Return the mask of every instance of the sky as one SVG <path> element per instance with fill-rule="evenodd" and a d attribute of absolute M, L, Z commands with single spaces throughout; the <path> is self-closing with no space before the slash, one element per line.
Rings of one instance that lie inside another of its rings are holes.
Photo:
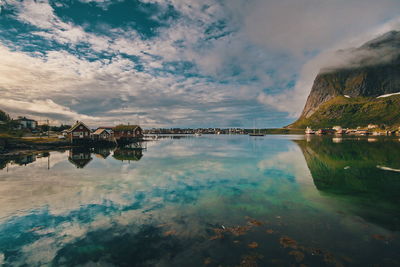
<path fill-rule="evenodd" d="M 139 124 L 146 128 L 159 127 L 235 127 L 282 127 L 294 121 L 301 112 L 314 80 L 320 69 L 336 57 L 333 51 L 357 46 L 390 30 L 400 29 L 400 0 L 164 0 L 0 0 L 0 108 L 15 117 L 22 115 L 42 121 L 50 119 L 53 124 L 70 124 L 79 119 L 92 126 L 116 125 L 122 123 Z"/>

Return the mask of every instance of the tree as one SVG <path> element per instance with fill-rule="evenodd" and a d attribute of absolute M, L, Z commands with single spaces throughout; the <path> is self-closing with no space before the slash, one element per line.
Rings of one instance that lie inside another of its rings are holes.
<path fill-rule="evenodd" d="M 0 121 L 3 121 L 8 122 L 10 119 L 9 115 L 3 111 L 1 109 L 0 111 Z"/>

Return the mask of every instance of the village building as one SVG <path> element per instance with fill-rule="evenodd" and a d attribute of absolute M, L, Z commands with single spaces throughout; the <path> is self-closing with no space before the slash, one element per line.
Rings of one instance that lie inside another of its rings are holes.
<path fill-rule="evenodd" d="M 315 134 L 315 132 L 314 129 L 313 131 L 311 127 L 307 127 L 305 131 L 305 134 Z"/>
<path fill-rule="evenodd" d="M 341 126 L 335 126 L 332 128 L 336 133 L 337 134 L 344 134 L 345 131 L 344 130 Z"/>
<path fill-rule="evenodd" d="M 112 135 L 111 131 L 104 128 L 99 128 L 92 134 L 93 140 L 100 141 L 110 141 L 112 137 Z"/>
<path fill-rule="evenodd" d="M 37 121 L 30 119 L 29 119 L 25 117 L 19 117 L 17 120 L 17 121 L 19 124 L 20 129 L 32 129 L 30 130 L 36 129 L 37 125 L 38 125 Z"/>
<path fill-rule="evenodd" d="M 141 127 L 137 125 L 119 125 L 113 128 L 114 133 L 114 137 L 117 141 L 120 140 L 128 140 L 141 139 L 143 136 L 143 131 Z"/>
<path fill-rule="evenodd" d="M 374 124 L 368 124 L 367 128 L 370 129 L 375 129 L 379 128 L 379 126 Z"/>
<path fill-rule="evenodd" d="M 68 138 L 71 142 L 80 141 L 87 141 L 91 140 L 91 129 L 82 122 L 81 121 L 77 121 L 67 132 L 68 136 Z"/>

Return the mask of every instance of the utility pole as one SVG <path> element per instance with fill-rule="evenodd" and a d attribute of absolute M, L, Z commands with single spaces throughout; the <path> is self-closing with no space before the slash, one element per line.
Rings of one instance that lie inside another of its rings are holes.
<path fill-rule="evenodd" d="M 50 129 L 49 120 L 47 119 L 48 133 L 48 139 L 50 135 Z"/>

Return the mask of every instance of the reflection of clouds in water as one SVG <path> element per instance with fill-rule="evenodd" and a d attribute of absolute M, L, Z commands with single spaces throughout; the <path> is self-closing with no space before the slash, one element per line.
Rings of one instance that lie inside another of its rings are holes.
<path fill-rule="evenodd" d="M 21 225 L 31 223 L 24 229 L 10 231 L 27 231 L 38 226 L 43 227 L 28 234 L 37 236 L 25 244 L 21 244 L 23 248 L 20 262 L 28 262 L 33 265 L 44 264 L 42 260 L 49 261 L 65 244 L 85 239 L 89 232 L 110 229 L 116 225 L 129 228 L 146 224 L 168 222 L 170 228 L 175 229 L 180 237 L 190 237 L 200 234 L 201 225 L 209 218 L 207 214 L 220 214 L 221 218 L 231 216 L 231 210 L 224 208 L 224 200 L 228 200 L 241 192 L 259 187 L 264 174 L 259 171 L 269 167 L 277 169 L 281 166 L 287 172 L 301 173 L 298 150 L 291 147 L 289 151 L 279 153 L 276 149 L 271 152 L 262 147 L 276 146 L 268 141 L 262 142 L 257 154 L 249 149 L 247 139 L 242 138 L 240 142 L 222 139 L 218 142 L 204 138 L 195 142 L 191 140 L 169 141 L 161 141 L 156 143 L 139 162 L 128 163 L 117 161 L 111 157 L 104 159 L 95 158 L 85 169 L 75 169 L 66 160 L 58 162 L 54 169 L 47 170 L 34 163 L 20 169 L 13 174 L 13 178 L 2 182 L 0 200 L 0 216 L 4 221 L 17 210 L 21 211 L 17 218 Z M 259 163 L 257 168 L 255 159 L 267 156 L 271 159 Z M 227 197 L 222 196 L 221 189 L 229 192 Z M 283 163 L 289 159 L 291 163 L 285 167 Z M 32 220 L 29 214 L 34 214 L 36 219 Z M 187 156 L 186 151 L 190 151 L 193 156 Z M 254 198 L 265 197 L 264 193 Z M 250 203 L 255 199 L 249 198 Z"/>
<path fill-rule="evenodd" d="M 148 192 L 156 189 L 160 192 L 167 189 L 184 190 L 189 187 L 205 187 L 209 184 L 224 180 L 231 180 L 235 177 L 246 177 L 259 175 L 253 168 L 253 162 L 246 162 L 246 158 L 253 157 L 252 152 L 246 150 L 246 144 L 227 139 L 212 139 L 205 138 L 193 140 L 185 139 L 177 141 L 171 140 L 154 142 L 153 150 L 149 150 L 141 161 L 129 164 L 120 162 L 108 157 L 106 160 L 95 158 L 85 169 L 77 170 L 66 161 L 66 153 L 52 152 L 50 161 L 58 164 L 55 168 L 48 170 L 35 162 L 23 168 L 16 169 L 12 175 L 0 177 L 9 181 L 1 183 L 0 192 L 0 217 L 5 217 L 17 210 L 22 211 L 46 205 L 52 214 L 59 215 L 78 208 L 82 205 L 93 204 L 102 204 L 105 199 L 121 205 L 128 205 L 130 200 L 125 197 L 126 194 L 139 191 Z M 178 157 L 182 151 L 191 151 L 196 157 Z M 219 156 L 230 154 L 232 161 L 222 161 Z M 239 158 L 239 164 L 235 158 Z M 174 194 L 170 194 L 172 199 Z M 26 175 L 28 171 L 30 175 Z"/>
<path fill-rule="evenodd" d="M 162 140 L 154 142 L 150 142 L 153 149 L 161 150 L 159 154 L 152 153 L 145 156 L 148 158 L 154 157 L 159 158 L 178 157 L 188 157 L 197 155 L 201 154 L 213 156 L 218 157 L 233 157 L 238 155 L 243 152 L 247 153 L 249 151 L 240 143 L 235 142 L 234 143 L 235 139 L 229 136 L 225 136 L 221 138 L 213 136 L 205 136 L 201 138 L 184 138 L 179 140 L 179 142 L 175 142 L 174 140 Z"/>
<path fill-rule="evenodd" d="M 24 265 L 28 266 L 32 266 L 45 265 L 50 263 L 55 256 L 57 251 L 56 247 L 57 241 L 54 237 L 45 237 L 38 240 L 33 243 L 28 245 L 21 248 L 21 255 L 19 259 L 19 266 Z"/>

